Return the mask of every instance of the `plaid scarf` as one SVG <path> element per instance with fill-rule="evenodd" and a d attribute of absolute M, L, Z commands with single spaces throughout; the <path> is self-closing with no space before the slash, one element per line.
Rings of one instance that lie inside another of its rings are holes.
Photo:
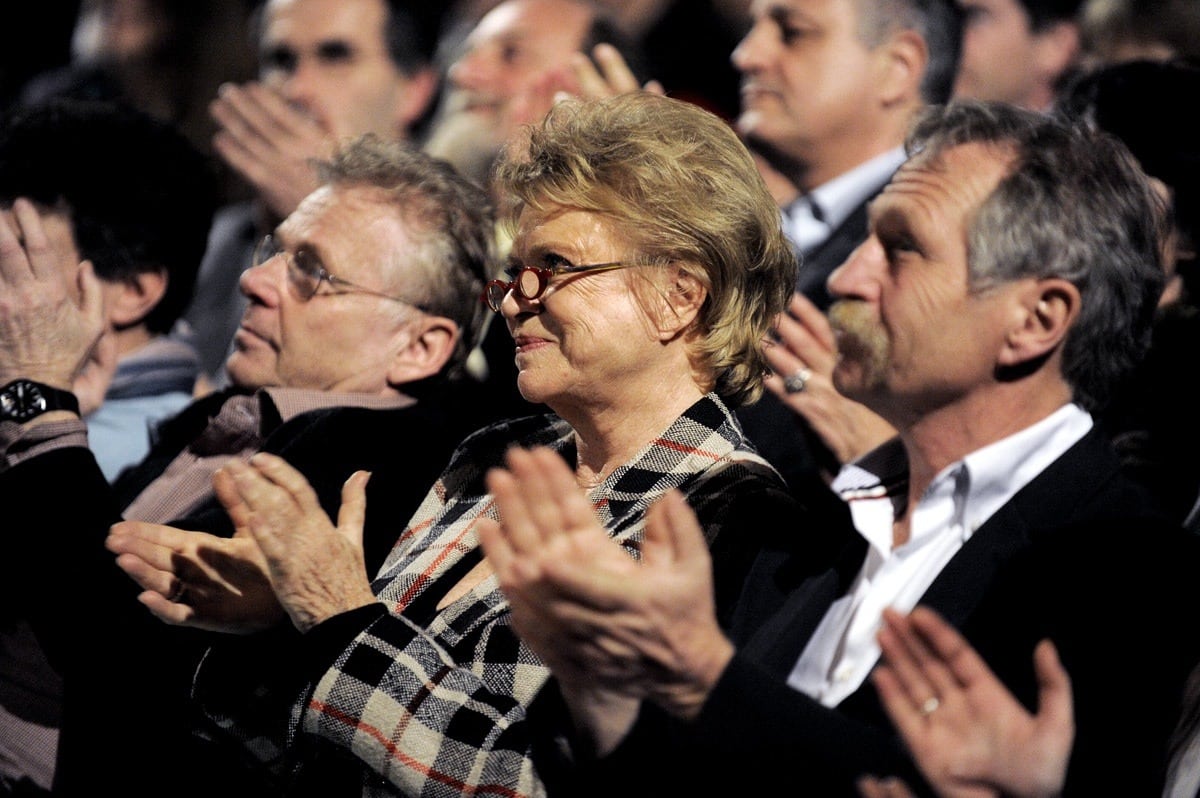
<path fill-rule="evenodd" d="M 476 432 L 461 445 L 399 539 L 372 584 L 388 611 L 372 620 L 293 706 L 286 741 L 268 741 L 263 733 L 268 727 L 245 716 L 254 702 L 221 701 L 231 716 L 209 715 L 222 726 L 235 731 L 252 751 L 304 780 L 305 767 L 314 767 L 313 751 L 334 749 L 342 763 L 356 763 L 363 795 L 459 796 L 463 795 L 540 796 L 546 792 L 533 767 L 526 710 L 550 674 L 511 628 L 507 603 L 493 574 L 441 611 L 429 607 L 461 578 L 467 555 L 478 557 L 475 525 L 481 517 L 498 518 L 495 504 L 484 488 L 484 476 L 511 445 L 553 447 L 574 465 L 574 433 L 565 421 L 549 414 L 503 422 Z M 669 488 L 679 488 L 698 512 L 710 543 L 728 519 L 712 509 L 739 491 L 757 492 L 781 484 L 773 470 L 756 454 L 731 413 L 714 393 L 695 403 L 655 440 L 588 493 L 602 525 L 635 556 L 643 536 L 646 509 Z M 423 598 L 433 620 L 421 625 L 404 613 Z"/>

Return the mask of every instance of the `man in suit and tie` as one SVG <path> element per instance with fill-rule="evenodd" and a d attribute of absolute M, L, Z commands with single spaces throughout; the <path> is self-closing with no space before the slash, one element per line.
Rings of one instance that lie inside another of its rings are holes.
<path fill-rule="evenodd" d="M 753 26 L 731 56 L 742 77 L 742 109 L 736 125 L 749 144 L 781 176 L 795 185 L 799 195 L 783 208 L 785 228 L 801 259 L 797 290 L 819 310 L 825 311 L 832 300 L 825 284 L 829 276 L 867 236 L 867 203 L 878 194 L 904 159 L 903 139 L 915 112 L 929 104 L 948 100 L 959 61 L 962 10 L 950 0 L 757 0 L 751 6 Z M 792 379 L 786 389 L 779 379 L 768 384 L 771 391 L 761 401 L 738 412 L 746 432 L 796 491 L 818 470 L 836 470 L 838 459 L 807 418 L 809 407 L 792 407 L 787 392 L 804 390 L 804 379 Z M 782 376 L 811 374 L 815 366 L 802 360 Z"/>
<path fill-rule="evenodd" d="M 731 56 L 742 77 L 742 107 L 736 125 L 749 144 L 798 189 L 798 197 L 785 208 L 785 228 L 802 259 L 798 288 L 824 311 L 831 301 L 824 281 L 866 236 L 866 202 L 880 191 L 903 160 L 903 139 L 914 113 L 928 103 L 944 103 L 949 97 L 957 69 L 961 34 L 960 10 L 949 0 L 759 0 L 751 5 L 753 25 Z"/>
<path fill-rule="evenodd" d="M 1200 640 L 1189 628 L 1161 628 L 1154 617 L 1196 617 L 1200 541 L 1167 521 L 1149 495 L 1123 475 L 1109 441 L 1092 419 L 1111 389 L 1143 354 L 1164 276 L 1161 260 L 1162 207 L 1126 147 L 1098 132 L 1006 105 L 966 103 L 929 111 L 909 137 L 909 158 L 870 209 L 870 237 L 829 279 L 837 301 L 829 311 L 842 354 L 833 376 L 838 389 L 876 411 L 899 431 L 894 439 L 842 469 L 833 484 L 848 505 L 856 533 L 841 553 L 824 561 L 804 545 L 816 517 L 779 519 L 797 538 L 794 556 L 760 556 L 728 637 L 712 615 L 710 563 L 688 507 L 677 499 L 653 508 L 639 562 L 603 545 L 568 489 L 555 490 L 552 471 L 492 483 L 506 525 L 480 531 L 523 636 L 551 665 L 578 732 L 566 772 L 584 794 L 756 794 L 789 779 L 806 795 L 852 795 L 862 775 L 900 775 L 919 788 L 921 780 L 881 709 L 871 675 L 880 653 L 878 638 L 883 610 L 930 606 L 958 628 L 1010 690 L 1031 710 L 1037 706 L 1033 651 L 1039 640 L 1052 639 L 1072 677 L 1077 730 L 1063 795 L 1158 795 L 1162 789 L 1166 748 L 1188 672 L 1200 657 Z M 935 687 L 910 694 L 914 713 L 935 713 L 941 700 Z M 561 745 L 547 745 L 548 772 Z"/>

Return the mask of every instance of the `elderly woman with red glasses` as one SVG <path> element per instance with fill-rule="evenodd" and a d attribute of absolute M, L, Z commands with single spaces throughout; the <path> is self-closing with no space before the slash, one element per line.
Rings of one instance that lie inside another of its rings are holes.
<path fill-rule="evenodd" d="M 726 123 L 693 105 L 646 92 L 597 101 L 561 103 L 505 155 L 494 176 L 513 201 L 512 244 L 506 279 L 489 283 L 482 301 L 501 314 L 512 336 L 520 393 L 554 412 L 512 420 L 480 430 L 464 441 L 412 520 L 396 519 L 396 543 L 380 572 L 368 582 L 361 554 L 365 473 L 348 481 L 337 526 L 319 510 L 302 478 L 276 457 L 260 455 L 248 465 L 232 464 L 217 478 L 218 493 L 246 535 L 233 541 L 212 541 L 227 557 L 206 557 L 184 546 L 173 555 L 211 574 L 225 561 L 254 566 L 220 576 L 231 589 L 223 602 L 209 594 L 204 607 L 158 603 L 157 615 L 173 622 L 238 631 L 262 628 L 266 614 L 238 606 L 236 594 L 263 596 L 266 581 L 302 637 L 275 636 L 249 659 L 244 638 L 236 647 L 215 646 L 197 675 L 196 696 L 209 716 L 290 777 L 342 794 L 361 785 L 373 795 L 544 794 L 547 775 L 535 768 L 537 741 L 562 730 L 532 724 L 527 711 L 549 678 L 549 671 L 514 633 L 508 606 L 474 531 L 480 520 L 499 516 L 484 479 L 492 467 L 535 462 L 505 456 L 513 448 L 548 447 L 565 460 L 600 523 L 635 557 L 641 556 L 646 513 L 666 492 L 677 489 L 700 516 L 713 554 L 717 609 L 726 620 L 758 550 L 792 543 L 768 538 L 778 529 L 796 530 L 799 512 L 779 478 L 744 437 L 732 409 L 759 396 L 767 364 L 762 347 L 794 287 L 796 262 L 781 230 L 779 213 L 749 154 Z M 185 568 L 162 578 L 160 595 L 175 591 Z M 421 457 L 398 440 L 397 457 Z"/>

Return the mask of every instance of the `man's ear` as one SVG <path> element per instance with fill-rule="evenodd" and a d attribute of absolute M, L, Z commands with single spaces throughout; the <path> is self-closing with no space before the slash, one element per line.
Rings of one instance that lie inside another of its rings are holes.
<path fill-rule="evenodd" d="M 413 322 L 396 334 L 409 336 L 394 356 L 388 374 L 389 385 L 398 386 L 433 376 L 440 372 L 453 356 L 461 333 L 456 323 L 445 317 L 426 315 Z"/>
<path fill-rule="evenodd" d="M 109 322 L 117 330 L 124 329 L 140 324 L 150 312 L 162 299 L 167 289 L 169 278 L 165 267 L 152 270 L 139 272 L 132 276 L 112 284 L 113 288 L 110 293 Z"/>
<path fill-rule="evenodd" d="M 1051 88 L 1077 59 L 1081 49 L 1081 36 L 1078 24 L 1072 20 L 1063 20 L 1054 23 L 1035 33 L 1036 41 L 1033 57 L 1035 61 L 1034 66 L 1043 79 Z"/>
<path fill-rule="evenodd" d="M 881 103 L 886 106 L 921 102 L 921 85 L 929 59 L 928 50 L 925 40 L 916 31 L 905 29 L 897 32 L 879 48 L 880 68 L 877 92 Z"/>
<path fill-rule="evenodd" d="M 1069 281 L 1059 278 L 1047 278 L 1039 280 L 1030 280 L 1026 289 L 1021 291 L 1015 312 L 1016 322 L 1006 335 L 1000 358 L 1001 366 L 1015 366 L 1042 358 L 1060 346 L 1079 313 L 1081 300 L 1078 288 Z"/>
<path fill-rule="evenodd" d="M 414 124 L 423 117 L 434 101 L 439 82 L 438 71 L 432 68 L 426 68 L 418 71 L 406 78 L 406 85 L 403 91 L 399 93 L 395 110 L 395 119 L 399 132 L 409 135 Z"/>

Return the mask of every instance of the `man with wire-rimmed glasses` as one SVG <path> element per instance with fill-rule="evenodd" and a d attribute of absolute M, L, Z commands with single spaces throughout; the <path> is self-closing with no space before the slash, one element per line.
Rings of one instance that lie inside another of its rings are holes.
<path fill-rule="evenodd" d="M 264 242 L 239 284 L 249 301 L 227 366 L 234 386 L 199 399 L 161 427 L 149 456 L 110 487 L 87 449 L 82 420 L 68 410 L 54 409 L 0 426 L 25 442 L 0 463 L 0 493 L 7 528 L 22 533 L 6 551 L 12 600 L 8 610 L 31 615 L 67 691 L 55 788 L 97 790 L 111 770 L 112 786 L 121 795 L 180 794 L 207 794 L 225 774 L 219 763 L 199 769 L 187 697 L 200 639 L 151 619 L 129 592 L 129 582 L 102 545 L 111 524 L 123 518 L 231 536 L 234 528 L 215 498 L 211 475 L 224 464 L 264 450 L 281 455 L 307 476 L 322 506 L 336 513 L 343 484 L 356 470 L 372 470 L 381 489 L 371 494 L 371 518 L 392 534 L 366 535 L 367 569 L 377 568 L 394 537 L 394 520 L 409 517 L 461 438 L 484 423 L 487 407 L 462 401 L 459 376 L 486 310 L 479 298 L 493 257 L 494 217 L 486 194 L 440 162 L 398 143 L 365 137 L 346 146 L 323 168 L 323 183 Z M 52 374 L 55 365 L 80 361 L 95 339 L 92 322 L 74 287 L 77 279 L 91 297 L 91 272 L 50 264 L 56 253 L 14 233 L 5 236 L 0 301 L 0 331 L 43 329 L 45 335 L 0 344 L 0 376 L 69 387 L 71 374 Z M 100 652 L 77 633 L 81 597 L 105 640 Z M 97 772 L 90 763 L 127 758 L 137 750 L 137 763 Z M 19 290 L 33 301 L 6 302 Z M 49 485 L 59 500 L 42 501 Z"/>

